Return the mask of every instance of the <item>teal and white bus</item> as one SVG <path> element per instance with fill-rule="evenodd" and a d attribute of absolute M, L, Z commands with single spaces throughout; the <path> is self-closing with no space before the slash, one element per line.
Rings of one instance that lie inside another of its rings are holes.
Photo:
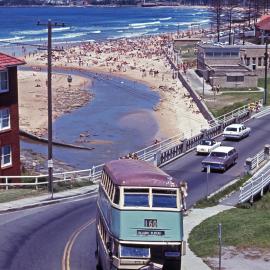
<path fill-rule="evenodd" d="M 109 270 L 124 269 L 150 269 L 177 270 L 181 269 L 181 254 L 183 238 L 183 201 L 180 183 L 177 182 L 170 176 L 155 166 L 145 161 L 128 159 L 121 159 L 107 163 L 104 167 L 99 188 L 99 194 L 97 202 L 97 220 L 96 241 L 97 249 L 96 253 L 97 263 L 97 269 Z"/>

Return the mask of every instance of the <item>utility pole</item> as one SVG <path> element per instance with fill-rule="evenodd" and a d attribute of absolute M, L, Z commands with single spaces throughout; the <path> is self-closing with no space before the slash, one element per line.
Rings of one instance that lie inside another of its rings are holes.
<path fill-rule="evenodd" d="M 219 247 L 219 268 L 217 269 L 221 270 L 221 265 L 222 249 L 222 225 L 220 222 L 218 225 L 218 231 Z"/>
<path fill-rule="evenodd" d="M 52 27 L 51 20 L 48 20 L 48 25 L 47 23 L 48 29 L 48 35 L 47 54 L 48 60 L 47 58 L 48 64 L 48 72 L 47 76 L 48 90 L 48 172 L 49 180 L 48 178 L 49 183 L 48 188 L 51 193 L 51 199 L 53 199 L 53 162 L 52 141 Z"/>
<path fill-rule="evenodd" d="M 268 64 L 268 41 L 266 38 L 265 55 L 265 74 L 264 89 L 264 95 L 263 104 L 266 105 L 267 103 L 267 80 Z"/>
<path fill-rule="evenodd" d="M 47 62 L 48 66 L 47 71 L 47 85 L 48 107 L 48 190 L 51 194 L 51 199 L 53 199 L 53 159 L 52 138 L 52 26 L 56 27 L 61 26 L 65 26 L 64 22 L 60 24 L 56 23 L 52 23 L 50 19 L 46 24 L 42 24 L 38 21 L 37 25 L 43 25 L 47 26 L 48 31 L 48 35 L 47 54 Z"/>

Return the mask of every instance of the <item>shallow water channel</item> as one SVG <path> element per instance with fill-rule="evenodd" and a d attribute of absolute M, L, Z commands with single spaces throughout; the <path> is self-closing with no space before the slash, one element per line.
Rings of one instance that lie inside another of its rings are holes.
<path fill-rule="evenodd" d="M 130 152 L 138 150 L 152 144 L 156 133 L 158 130 L 158 125 L 153 115 L 152 108 L 159 102 L 159 95 L 143 84 L 117 77 L 83 71 L 73 71 L 71 72 L 60 72 L 63 73 L 87 77 L 92 80 L 91 92 L 94 94 L 94 98 L 86 105 L 72 112 L 59 117 L 53 124 L 53 136 L 55 140 L 67 143 L 84 145 L 88 147 L 94 147 L 94 150 L 81 150 L 56 146 L 53 146 L 53 157 L 79 169 L 85 169 L 122 156 Z M 28 140 L 21 140 L 21 149 L 29 149 L 47 155 L 47 144 L 39 143 Z"/>

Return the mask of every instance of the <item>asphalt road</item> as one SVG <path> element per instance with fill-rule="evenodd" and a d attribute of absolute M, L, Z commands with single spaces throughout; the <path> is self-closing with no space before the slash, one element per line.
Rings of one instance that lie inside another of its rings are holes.
<path fill-rule="evenodd" d="M 43 270 L 94 269 L 95 235 L 95 229 L 96 201 L 95 197 L 90 198 L 89 197 L 74 201 L 36 208 L 0 215 L 0 270 Z"/>
<path fill-rule="evenodd" d="M 10 213 L 0 215 L 0 270 L 87 270 L 95 270 L 95 265 L 94 253 L 95 249 L 95 220 L 96 204 L 95 197 L 87 197 L 85 198 L 58 204 Z M 261 150 L 265 144 L 270 143 L 270 115 L 259 119 L 251 120 L 246 124 L 252 128 L 251 136 L 239 142 L 232 142 L 226 141 L 225 145 L 233 145 L 239 153 L 239 158 L 237 164 L 224 173 L 211 173 L 209 176 L 209 193 L 222 186 L 236 177 L 243 173 L 245 159 L 255 154 Z M 205 157 L 195 155 L 194 151 L 162 168 L 170 174 L 180 180 L 187 180 L 189 184 L 189 191 L 188 204 L 189 206 L 206 195 L 206 173 L 201 171 L 201 160 Z"/>
<path fill-rule="evenodd" d="M 222 145 L 232 146 L 235 147 L 239 155 L 237 162 L 237 164 L 230 168 L 225 173 L 215 172 L 211 172 L 208 176 L 208 186 L 209 194 L 225 185 L 227 183 L 239 176 L 243 175 L 245 160 L 249 157 L 253 156 L 263 149 L 264 145 L 270 144 L 270 115 L 255 120 L 251 120 L 246 123 L 246 125 L 252 128 L 250 136 L 240 141 L 223 141 Z M 200 199 L 206 196 L 207 190 L 207 173 L 201 171 L 201 161 L 206 157 L 202 156 L 197 156 L 193 150 L 191 153 L 163 167 L 162 169 L 177 179 L 181 180 L 185 180 L 188 182 L 189 194 L 187 201 L 188 208 Z M 217 140 L 223 140 L 220 136 Z"/>

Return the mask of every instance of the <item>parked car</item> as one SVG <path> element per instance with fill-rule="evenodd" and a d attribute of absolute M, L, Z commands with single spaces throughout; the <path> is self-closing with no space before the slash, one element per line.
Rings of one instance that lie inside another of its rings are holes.
<path fill-rule="evenodd" d="M 246 125 L 240 124 L 233 124 L 226 127 L 223 132 L 223 137 L 226 139 L 241 139 L 246 137 L 249 136 L 250 132 L 251 132 L 251 128 L 244 126 Z"/>
<path fill-rule="evenodd" d="M 197 144 L 196 150 L 197 154 L 208 154 L 213 150 L 221 145 L 221 142 L 217 142 L 213 139 L 203 139 L 201 143 L 198 146 Z"/>
<path fill-rule="evenodd" d="M 225 171 L 231 166 L 235 164 L 238 157 L 238 153 L 236 151 L 234 147 L 224 146 L 220 146 L 212 151 L 202 162 L 202 168 L 204 172 L 206 170 L 209 165 L 211 171 L 212 170 L 219 170 L 224 172 Z"/>

